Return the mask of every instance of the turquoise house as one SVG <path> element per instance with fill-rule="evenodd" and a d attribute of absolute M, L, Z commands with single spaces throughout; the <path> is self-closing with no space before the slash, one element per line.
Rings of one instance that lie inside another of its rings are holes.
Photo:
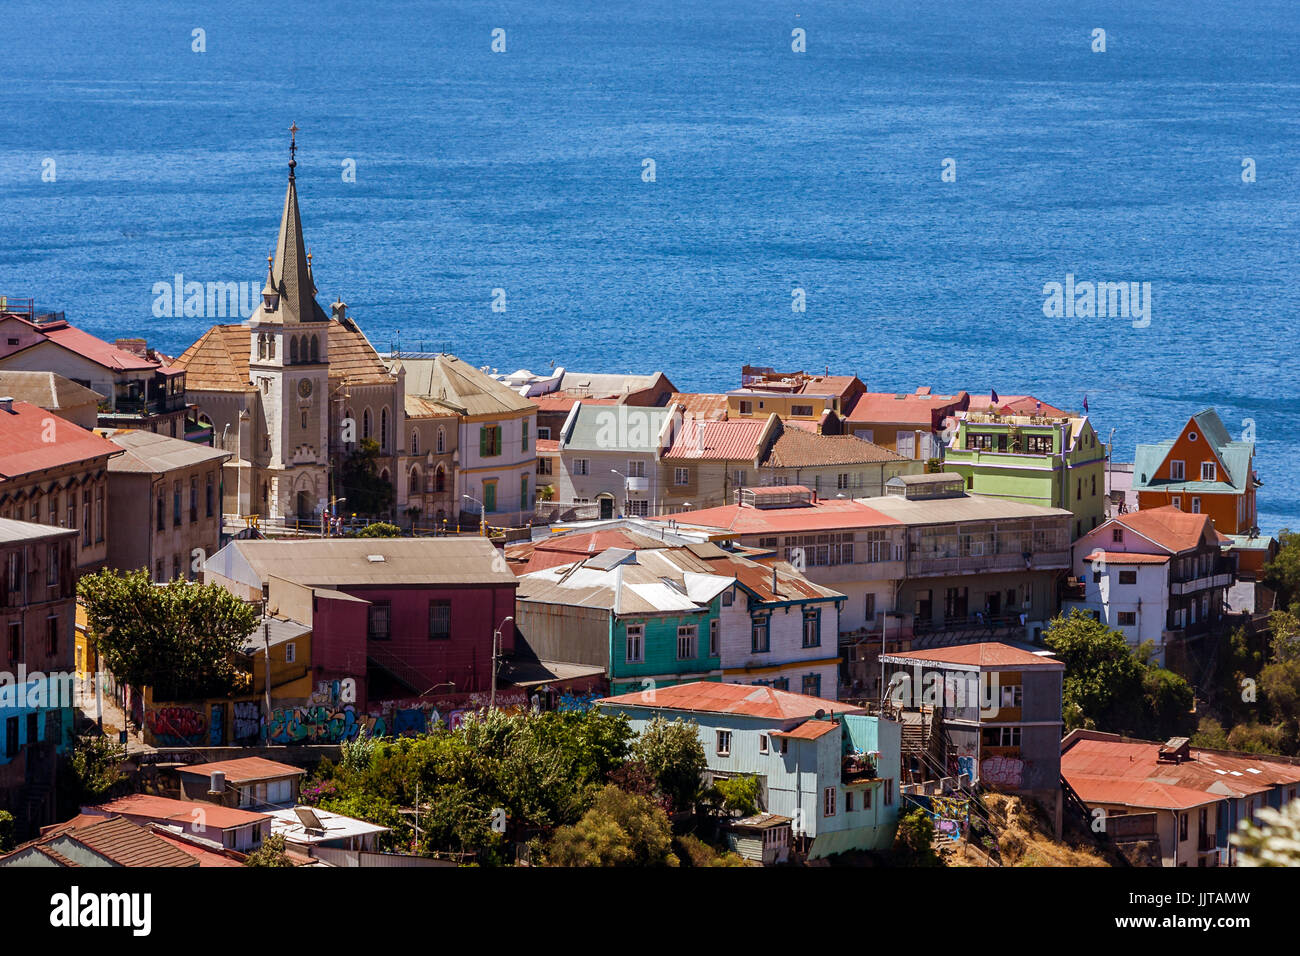
<path fill-rule="evenodd" d="M 708 567 L 683 555 L 684 548 L 630 550 L 613 548 L 586 560 L 521 575 L 516 596 L 516 627 L 522 644 L 540 660 L 603 666 L 613 694 L 669 686 L 685 682 L 721 680 L 720 621 L 722 595 L 734 585 L 735 577 L 699 570 Z"/>
<path fill-rule="evenodd" d="M 710 779 L 750 775 L 760 778 L 760 810 L 788 819 L 795 848 L 813 859 L 849 851 L 882 850 L 891 846 L 897 826 L 900 799 L 901 725 L 833 701 L 779 690 L 767 686 L 698 682 L 616 695 L 596 702 L 601 711 L 625 715 L 636 733 L 657 716 L 694 722 L 704 747 Z"/>

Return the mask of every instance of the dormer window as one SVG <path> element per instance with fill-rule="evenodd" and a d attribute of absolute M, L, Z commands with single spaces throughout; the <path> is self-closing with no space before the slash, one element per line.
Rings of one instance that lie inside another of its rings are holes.
<path fill-rule="evenodd" d="M 278 307 L 279 297 L 278 293 L 271 291 L 263 291 L 264 309 L 267 312 L 275 312 Z"/>

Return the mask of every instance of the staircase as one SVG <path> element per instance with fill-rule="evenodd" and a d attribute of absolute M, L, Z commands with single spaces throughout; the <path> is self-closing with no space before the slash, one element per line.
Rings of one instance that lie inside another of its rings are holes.
<path fill-rule="evenodd" d="M 370 643 L 367 648 L 367 663 L 408 687 L 418 696 L 437 683 L 435 679 L 425 674 L 386 648 Z"/>

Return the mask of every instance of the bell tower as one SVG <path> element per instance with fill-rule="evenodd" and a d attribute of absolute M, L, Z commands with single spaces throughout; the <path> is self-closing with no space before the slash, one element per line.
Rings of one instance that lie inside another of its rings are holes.
<path fill-rule="evenodd" d="M 310 254 L 304 245 L 296 186 L 296 124 L 290 127 L 291 138 L 288 182 L 276 246 L 267 259 L 267 275 L 258 306 L 249 318 L 250 377 L 259 394 L 262 421 L 256 422 L 251 456 L 268 488 L 267 517 L 318 520 L 327 493 L 328 443 L 328 347 L 329 319 L 316 301 Z"/>

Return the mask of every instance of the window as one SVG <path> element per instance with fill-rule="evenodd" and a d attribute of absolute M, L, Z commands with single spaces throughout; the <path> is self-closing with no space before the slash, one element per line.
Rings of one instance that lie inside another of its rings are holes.
<path fill-rule="evenodd" d="M 536 431 L 538 440 L 551 440 L 551 430 L 549 427 L 539 426 Z"/>
<path fill-rule="evenodd" d="M 999 689 L 1000 695 L 1000 707 L 1011 708 L 1018 708 L 1023 706 L 1023 686 L 1019 684 L 1001 685 Z"/>
<path fill-rule="evenodd" d="M 689 469 L 679 467 L 674 469 L 674 484 L 678 486 L 684 486 L 689 485 L 690 481 Z"/>
<path fill-rule="evenodd" d="M 537 457 L 536 473 L 539 475 L 548 476 L 553 474 L 553 462 L 551 458 L 545 457 Z"/>
<path fill-rule="evenodd" d="M 739 403 L 739 413 L 742 415 L 750 415 L 753 411 L 753 401 L 741 400 Z"/>
<path fill-rule="evenodd" d="M 719 619 L 714 618 L 710 620 L 709 657 L 715 657 L 719 655 L 719 629 L 720 623 Z"/>
<path fill-rule="evenodd" d="M 47 619 L 47 643 L 46 652 L 50 655 L 54 655 L 58 653 L 59 645 L 59 618 L 56 616 L 52 616 Z"/>
<path fill-rule="evenodd" d="M 1183 481 L 1185 476 L 1185 462 L 1181 460 L 1170 460 L 1170 480 L 1175 481 Z"/>
<path fill-rule="evenodd" d="M 182 509 L 181 482 L 178 480 L 173 482 L 173 527 L 180 526 L 182 522 Z"/>
<path fill-rule="evenodd" d="M 894 778 L 886 778 L 882 789 L 884 797 L 883 803 L 887 806 L 893 805 L 894 801 Z"/>
<path fill-rule="evenodd" d="M 589 460 L 578 458 L 573 460 L 573 475 L 589 475 Z"/>
<path fill-rule="evenodd" d="M 820 620 L 821 614 L 820 609 L 805 609 L 803 616 L 802 647 L 807 648 L 817 647 L 821 645 L 820 626 Z"/>
<path fill-rule="evenodd" d="M 1177 495 L 1173 495 L 1171 498 L 1171 504 L 1173 507 L 1181 509 L 1181 496 Z"/>
<path fill-rule="evenodd" d="M 530 424 L 529 420 L 525 419 L 521 423 L 521 450 L 526 453 L 529 449 L 529 430 Z"/>
<path fill-rule="evenodd" d="M 627 507 L 627 514 L 630 516 L 648 517 L 648 499 L 629 499 L 626 503 Z"/>
<path fill-rule="evenodd" d="M 390 624 L 391 602 L 387 600 L 379 600 L 371 604 L 368 610 L 368 638 L 374 640 L 390 640 Z"/>
<path fill-rule="evenodd" d="M 1201 513 L 1201 499 L 1198 495 L 1191 498 L 1191 511 L 1193 514 L 1197 514 Z"/>
<path fill-rule="evenodd" d="M 520 476 L 520 509 L 524 510 L 528 507 L 529 501 L 529 476 L 525 473 Z"/>
<path fill-rule="evenodd" d="M 746 485 L 746 472 L 742 469 L 738 469 L 733 472 L 733 485 L 737 488 L 744 488 Z"/>
<path fill-rule="evenodd" d="M 770 649 L 770 617 L 766 614 L 760 614 L 751 618 L 751 653 L 767 653 Z"/>
<path fill-rule="evenodd" d="M 758 749 L 759 753 L 764 755 L 769 753 L 769 736 L 763 732 L 758 735 L 759 744 Z"/>
<path fill-rule="evenodd" d="M 1097 484 L 1096 475 L 1094 474 L 1091 478 L 1091 495 L 1096 497 L 1097 491 Z"/>
<path fill-rule="evenodd" d="M 1136 570 L 1120 570 L 1118 574 L 1118 580 L 1121 585 L 1135 585 L 1137 582 L 1137 574 Z"/>
<path fill-rule="evenodd" d="M 502 454 L 502 428 L 497 425 L 487 425 L 480 428 L 480 457 L 493 457 Z"/>
<path fill-rule="evenodd" d="M 91 543 L 91 494 L 89 489 L 82 491 L 82 511 L 81 520 L 82 524 L 81 545 L 83 548 L 88 547 Z"/>
<path fill-rule="evenodd" d="M 986 727 L 982 732 L 982 744 L 987 747 L 1002 747 L 1006 748 L 1019 747 L 1021 742 L 1021 727 Z"/>
<path fill-rule="evenodd" d="M 371 437 L 372 425 L 372 418 L 370 409 L 368 407 L 363 410 L 362 423 L 362 438 L 367 439 Z"/>
<path fill-rule="evenodd" d="M 173 555 L 172 562 L 172 569 L 171 580 L 175 580 L 180 578 L 180 560 L 178 555 Z"/>
<path fill-rule="evenodd" d="M 198 521 L 198 480 L 196 475 L 190 478 L 189 511 L 189 520 L 191 524 Z"/>
<path fill-rule="evenodd" d="M 419 436 L 418 431 L 413 429 L 411 432 L 410 441 L 410 449 L 412 455 L 419 455 Z"/>
<path fill-rule="evenodd" d="M 864 617 L 868 627 L 874 624 L 876 617 L 876 595 L 872 592 L 868 592 L 864 598 Z"/>
<path fill-rule="evenodd" d="M 716 752 L 718 756 L 729 756 L 730 752 L 731 738 L 731 731 L 719 730 L 716 733 Z"/>
<path fill-rule="evenodd" d="M 206 480 L 205 503 L 205 507 L 206 517 L 213 517 L 214 513 L 214 504 L 215 478 L 214 474 L 210 472 L 207 476 Z"/>
<path fill-rule="evenodd" d="M 1197 441 L 1198 437 L 1197 433 L 1194 431 L 1190 431 L 1188 434 L 1189 441 L 1193 442 Z"/>
<path fill-rule="evenodd" d="M 448 640 L 451 636 L 451 602 L 447 600 L 429 600 L 429 640 Z"/>
<path fill-rule="evenodd" d="M 495 513 L 497 510 L 496 494 L 497 488 L 495 479 L 490 481 L 484 481 L 483 488 L 483 504 L 485 513 Z"/>
<path fill-rule="evenodd" d="M 812 405 L 799 404 L 791 406 L 791 415 L 795 417 L 810 417 L 814 414 Z"/>
<path fill-rule="evenodd" d="M 836 802 L 837 790 L 833 787 L 828 787 L 824 789 L 823 804 L 823 816 L 828 817 L 836 816 Z"/>
<path fill-rule="evenodd" d="M 849 479 L 850 477 L 848 473 L 837 473 L 837 488 L 842 490 L 850 488 Z"/>
<path fill-rule="evenodd" d="M 442 454 L 445 450 L 445 432 L 444 428 L 440 426 L 437 433 L 436 449 L 437 453 Z"/>
<path fill-rule="evenodd" d="M 50 545 L 47 550 L 47 565 L 46 582 L 49 587 L 57 586 L 59 582 L 59 569 L 58 552 L 56 546 Z"/>
<path fill-rule="evenodd" d="M 1112 529 L 1112 542 L 1117 543 L 1123 543 L 1123 530 L 1117 527 Z"/>
<path fill-rule="evenodd" d="M 1188 832 L 1189 814 L 1184 812 L 1179 814 L 1179 842 L 1188 840 Z"/>
<path fill-rule="evenodd" d="M 286 663 L 296 663 L 296 644 L 293 642 L 288 642 L 285 646 Z"/>
<path fill-rule="evenodd" d="M 644 625 L 628 625 L 626 629 L 626 662 L 631 663 L 643 662 L 644 646 Z"/>
<path fill-rule="evenodd" d="M 814 673 L 805 675 L 802 679 L 802 693 L 807 696 L 820 697 L 821 693 L 821 675 Z"/>
<path fill-rule="evenodd" d="M 845 796 L 844 807 L 846 813 L 850 813 L 854 811 L 854 792 L 850 790 L 846 790 Z"/>
<path fill-rule="evenodd" d="M 1050 435 L 1031 435 L 1027 437 L 1026 445 L 1028 453 L 1034 455 L 1045 455 L 1053 453 L 1053 437 Z"/>
<path fill-rule="evenodd" d="M 380 421 L 380 445 L 382 449 L 386 451 L 389 445 L 389 416 L 387 407 L 381 408 Z"/>
<path fill-rule="evenodd" d="M 723 593 L 722 596 L 721 605 L 724 607 L 729 607 L 734 605 L 734 589 L 729 589 Z"/>
<path fill-rule="evenodd" d="M 989 434 L 972 433 L 968 432 L 966 438 L 966 450 L 992 450 L 993 446 L 993 436 Z"/>
<path fill-rule="evenodd" d="M 628 460 L 628 466 L 627 477 L 645 477 L 645 461 L 642 459 Z"/>
<path fill-rule="evenodd" d="M 10 661 L 16 663 L 23 659 L 23 652 L 22 626 L 21 622 L 10 622 L 8 632 L 8 648 Z"/>
<path fill-rule="evenodd" d="M 677 660 L 693 659 L 697 657 L 697 625 L 682 625 L 678 627 L 677 640 Z"/>
<path fill-rule="evenodd" d="M 157 496 L 156 505 L 156 531 L 162 531 L 165 529 L 165 500 L 164 493 L 160 490 Z"/>

